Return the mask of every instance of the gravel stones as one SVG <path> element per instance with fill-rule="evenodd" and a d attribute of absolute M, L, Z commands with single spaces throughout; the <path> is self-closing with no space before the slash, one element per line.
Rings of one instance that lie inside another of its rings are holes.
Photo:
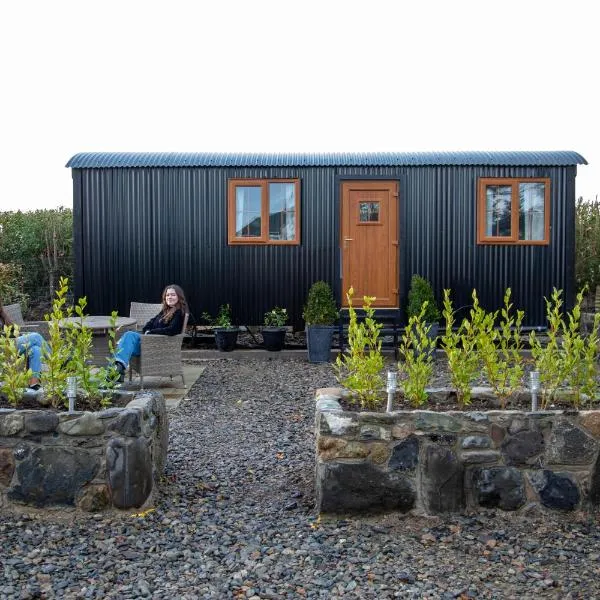
<path fill-rule="evenodd" d="M 65 508 L 42 515 L 0 513 L 0 599 L 55 598 L 299 599 L 484 598 L 591 598 L 600 596 L 599 533 L 595 515 L 582 513 L 547 515 L 537 510 L 524 517 L 490 510 L 488 514 L 424 518 L 393 514 L 374 517 L 320 518 L 314 511 L 314 396 L 316 388 L 336 385 L 330 365 L 309 365 L 304 356 L 298 360 L 245 360 L 221 359 L 207 362 L 207 369 L 178 408 L 169 411 L 169 452 L 156 509 L 145 513 L 78 515 Z M 398 461 L 398 475 L 411 471 L 410 441 Z M 549 480 L 535 483 L 552 491 L 554 484 Z"/>

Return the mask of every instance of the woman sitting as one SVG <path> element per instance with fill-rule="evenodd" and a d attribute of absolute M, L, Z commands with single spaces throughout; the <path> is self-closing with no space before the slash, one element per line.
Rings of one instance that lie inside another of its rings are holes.
<path fill-rule="evenodd" d="M 142 330 L 143 334 L 152 334 L 173 336 L 182 333 L 185 314 L 188 310 L 184 292 L 180 286 L 171 283 L 162 292 L 162 310 L 145 324 Z M 126 369 L 132 356 L 139 356 L 141 349 L 141 334 L 134 331 L 127 331 L 119 340 L 115 354 L 116 367 L 119 373 L 118 381 L 123 382 Z"/>
<path fill-rule="evenodd" d="M 29 332 L 18 336 L 16 339 L 16 343 L 19 354 L 27 356 L 28 365 L 32 372 L 28 387 L 32 390 L 39 391 L 41 387 L 40 379 L 42 367 L 42 350 L 43 346 L 47 345 L 44 339 L 39 333 L 33 332 Z M 6 326 L 13 326 L 14 324 L 5 311 L 0 298 L 0 331 Z M 11 332 L 11 338 L 15 335 Z"/>

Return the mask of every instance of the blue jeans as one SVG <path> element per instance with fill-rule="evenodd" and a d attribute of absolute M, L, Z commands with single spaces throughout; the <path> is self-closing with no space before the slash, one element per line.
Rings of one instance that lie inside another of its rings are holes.
<path fill-rule="evenodd" d="M 32 332 L 30 333 L 26 333 L 16 338 L 17 349 L 20 354 L 26 356 L 29 363 L 29 367 L 32 371 L 33 377 L 39 378 L 40 376 L 42 364 L 42 347 L 47 345 L 44 339 L 39 333 Z"/>
<path fill-rule="evenodd" d="M 141 351 L 141 336 L 138 332 L 132 331 L 126 331 L 117 343 L 117 348 L 115 354 L 115 360 L 119 361 L 126 367 L 128 366 L 131 356 L 139 356 Z"/>

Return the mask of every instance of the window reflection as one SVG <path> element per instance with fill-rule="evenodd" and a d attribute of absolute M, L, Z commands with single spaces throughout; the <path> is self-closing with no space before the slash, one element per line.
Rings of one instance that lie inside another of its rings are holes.
<path fill-rule="evenodd" d="M 379 222 L 379 202 L 359 202 L 359 222 Z"/>
<path fill-rule="evenodd" d="M 269 183 L 269 239 L 274 240 L 294 240 L 295 236 L 295 221 L 296 211 L 295 204 L 295 184 L 286 182 L 284 183 Z"/>
<path fill-rule="evenodd" d="M 519 183 L 519 240 L 543 240 L 545 233 L 544 229 L 545 219 L 545 187 L 544 183 L 539 182 Z"/>
<path fill-rule="evenodd" d="M 236 237 L 261 237 L 261 187 L 236 187 Z"/>

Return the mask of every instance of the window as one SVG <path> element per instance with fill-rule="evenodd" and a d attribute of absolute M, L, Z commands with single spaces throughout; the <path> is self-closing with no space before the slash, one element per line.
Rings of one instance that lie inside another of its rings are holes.
<path fill-rule="evenodd" d="M 549 243 L 550 179 L 483 178 L 479 180 L 478 201 L 478 220 L 477 243 L 482 244 L 510 244 L 545 245 Z"/>
<path fill-rule="evenodd" d="M 230 179 L 228 187 L 228 234 L 229 244 L 261 244 L 298 245 L 300 240 L 299 217 L 299 179 Z"/>

